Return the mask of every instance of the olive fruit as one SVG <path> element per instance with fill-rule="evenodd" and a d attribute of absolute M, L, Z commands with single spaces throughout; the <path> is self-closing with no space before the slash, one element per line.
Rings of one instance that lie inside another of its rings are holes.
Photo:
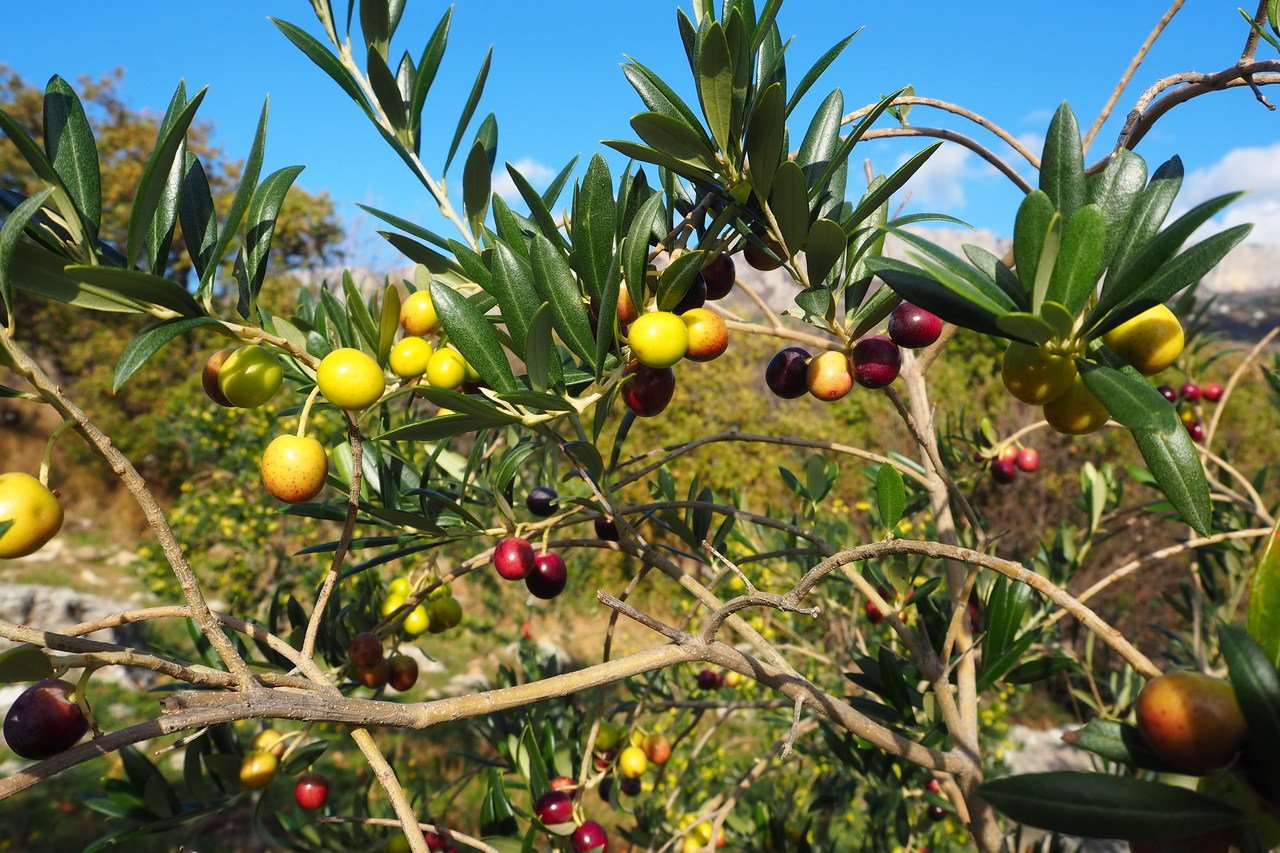
<path fill-rule="evenodd" d="M 656 368 L 647 366 L 637 360 L 629 364 L 620 388 L 620 393 L 627 408 L 636 415 L 642 417 L 653 417 L 664 411 L 674 395 L 675 385 L 674 371 L 669 367 Z"/>
<path fill-rule="evenodd" d="M 324 806 L 327 800 L 329 791 L 329 782 L 325 776 L 317 772 L 309 772 L 301 775 L 296 782 L 294 792 L 296 803 L 302 808 L 308 810 L 316 810 Z"/>
<path fill-rule="evenodd" d="M 656 368 L 670 367 L 685 357 L 689 341 L 688 328 L 677 314 L 664 311 L 653 311 L 642 315 L 633 322 L 628 332 L 627 340 L 634 358 L 647 367 Z"/>
<path fill-rule="evenodd" d="M 380 399 L 385 389 L 385 380 L 382 369 L 372 357 L 360 350 L 352 348 L 341 348 L 332 351 L 322 359 L 317 369 L 317 384 L 322 395 L 332 404 L 344 410 L 364 410 Z"/>
<path fill-rule="evenodd" d="M 256 750 L 247 753 L 242 760 L 239 772 L 239 778 L 243 786 L 251 790 L 259 790 L 266 787 L 274 780 L 278 767 L 278 758 L 270 752 Z"/>
<path fill-rule="evenodd" d="M 556 512 L 558 494 L 555 489 L 547 486 L 535 486 L 526 497 L 526 508 L 534 515 L 540 517 L 549 517 Z"/>
<path fill-rule="evenodd" d="M 7 472 L 0 475 L 0 521 L 11 521 L 10 525 L 0 535 L 0 558 L 11 559 L 30 555 L 48 543 L 59 532 L 64 519 L 63 507 L 57 497 L 35 477 L 23 472 Z"/>
<path fill-rule="evenodd" d="M 283 369 L 277 356 L 260 345 L 252 344 L 237 348 L 226 357 L 217 372 L 218 387 L 225 399 L 233 406 L 241 408 L 255 408 L 271 400 L 280 389 L 283 381 Z"/>
<path fill-rule="evenodd" d="M 424 289 L 410 294 L 401 305 L 400 318 L 400 323 L 406 334 L 413 336 L 421 336 L 432 332 L 439 324 L 438 317 L 429 292 Z"/>
<path fill-rule="evenodd" d="M 1163 760 L 1187 773 L 1202 774 L 1226 765 L 1243 746 L 1247 735 L 1247 726 L 1233 687 L 1229 682 L 1194 671 L 1175 671 L 1151 679 L 1140 692 L 1135 707 L 1137 727 L 1144 742 Z"/>
<path fill-rule="evenodd" d="M 520 580 L 529 575 L 535 569 L 535 556 L 531 544 L 526 540 L 520 537 L 508 537 L 500 542 L 494 550 L 493 563 L 500 576 L 507 580 Z"/>
<path fill-rule="evenodd" d="M 890 315 L 888 323 L 888 335 L 898 346 L 910 349 L 919 349 L 933 344 L 941 335 L 943 322 L 938 316 L 920 307 L 904 301 L 894 308 Z"/>
<path fill-rule="evenodd" d="M 525 577 L 526 586 L 529 592 L 536 597 L 546 600 L 553 599 L 563 591 L 567 583 L 567 570 L 563 558 L 555 552 L 549 552 L 535 557 L 535 569 Z"/>
<path fill-rule="evenodd" d="M 29 686 L 10 706 L 3 723 L 3 733 L 6 744 L 19 756 L 34 760 L 46 759 L 62 752 L 75 745 L 87 731 L 88 723 L 75 699 L 76 686 L 61 679 L 46 679 Z"/>
<path fill-rule="evenodd" d="M 872 389 L 884 388 L 893 382 L 898 376 L 901 365 L 901 353 L 897 344 L 888 337 L 875 335 L 860 339 L 853 348 L 850 355 L 854 380 L 861 386 Z"/>
<path fill-rule="evenodd" d="M 706 286 L 706 299 L 711 300 L 718 300 L 727 296 L 732 290 L 736 281 L 736 271 L 734 262 L 731 256 L 724 253 L 719 253 L 701 270 Z"/>
<path fill-rule="evenodd" d="M 309 501 L 322 491 L 327 480 L 328 462 L 324 446 L 315 438 L 286 434 L 274 438 L 264 452 L 260 467 L 262 482 L 271 495 L 284 502 L 295 504 Z"/>
<path fill-rule="evenodd" d="M 1004 385 L 1014 397 L 1022 402 L 1034 405 L 1045 404 L 1065 394 L 1071 387 L 1078 374 L 1074 360 L 1070 356 L 1051 353 L 1045 349 L 1014 341 L 1008 345 L 1002 361 L 1001 374 Z"/>
<path fill-rule="evenodd" d="M 1105 345 L 1144 375 L 1152 375 L 1162 371 L 1174 362 L 1184 347 L 1184 333 L 1179 320 L 1168 307 L 1162 304 L 1157 304 L 1124 322 L 1102 335 L 1102 341 Z"/>
<path fill-rule="evenodd" d="M 765 374 L 766 385 L 776 396 L 786 399 L 794 399 L 802 396 L 808 391 L 807 380 L 807 370 L 811 354 L 799 347 L 787 347 L 774 355 L 766 365 Z"/>

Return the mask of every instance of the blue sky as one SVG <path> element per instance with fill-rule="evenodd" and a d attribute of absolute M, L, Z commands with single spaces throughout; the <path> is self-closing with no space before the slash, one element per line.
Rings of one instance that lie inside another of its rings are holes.
<path fill-rule="evenodd" d="M 41 33 L 40 37 L 7 38 L 0 60 L 39 86 L 56 72 L 70 80 L 125 67 L 122 93 L 131 106 L 162 112 L 179 79 L 191 89 L 211 87 L 199 115 L 215 124 L 215 137 L 234 158 L 246 155 L 262 100 L 272 95 L 266 168 L 304 164 L 301 186 L 330 192 L 347 222 L 367 234 L 372 225 L 355 204 L 364 202 L 442 229 L 429 197 L 341 91 L 282 37 L 266 16 L 281 17 L 320 34 L 307 0 L 226 0 L 170 4 L 117 0 L 105 16 L 102 2 L 59 2 L 53 36 L 48 5 L 15 4 L 4 13 L 8 33 Z M 1168 5 L 1164 0 L 1078 0 L 1069 4 L 919 0 L 911 5 L 855 0 L 789 0 L 778 17 L 784 36 L 795 35 L 787 61 L 793 81 L 831 44 L 862 26 L 863 30 L 792 118 L 794 139 L 821 98 L 838 86 L 850 111 L 907 84 L 919 95 L 962 104 L 1001 125 L 1038 152 L 1048 117 L 1066 99 L 1087 127 L 1135 52 Z M 627 120 L 643 107 L 619 71 L 625 53 L 653 67 L 693 100 L 670 0 L 632 0 L 625 5 L 571 0 L 553 3 L 459 0 L 447 54 L 426 110 L 440 130 L 425 160 L 438 174 L 457 114 L 488 46 L 494 45 L 493 66 L 477 118 L 493 110 L 499 123 L 499 161 L 516 162 L 537 185 L 579 153 L 582 167 L 604 138 L 633 138 Z M 1256 221 L 1255 241 L 1280 242 L 1280 114 L 1260 106 L 1246 88 L 1202 97 L 1174 109 L 1137 148 L 1152 166 L 1177 152 L 1189 171 L 1184 197 L 1190 203 L 1231 189 L 1255 190 L 1228 213 L 1226 221 Z M 1179 14 L 1135 76 L 1093 149 L 1091 160 L 1104 153 L 1142 89 L 1167 74 L 1224 69 L 1240 54 L 1247 27 L 1232 3 L 1191 3 Z M 945 212 L 998 234 L 1008 234 L 1019 195 L 1007 180 L 961 147 L 944 146 L 912 187 L 909 209 Z M 417 53 L 446 7 L 444 3 L 411 0 L 392 50 Z M 925 143 L 909 139 L 866 142 L 855 151 L 855 161 L 887 172 Z M 985 132 L 946 113 L 918 107 L 911 115 L 913 124 L 952 127 L 1010 153 Z M 374 237 L 359 241 L 352 261 L 381 253 Z M 1263 44 L 1259 58 L 1275 58 L 1275 51 Z M 624 162 L 610 153 L 616 175 Z M 1269 96 L 1280 104 L 1280 86 Z"/>

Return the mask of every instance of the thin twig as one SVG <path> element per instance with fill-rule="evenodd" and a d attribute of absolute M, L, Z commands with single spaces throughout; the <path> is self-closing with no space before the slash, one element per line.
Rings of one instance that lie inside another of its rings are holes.
<path fill-rule="evenodd" d="M 1083 138 L 1083 150 L 1087 153 L 1095 137 L 1110 115 L 1122 94 L 1129 84 L 1134 74 L 1155 42 L 1186 0 L 1175 0 L 1149 34 L 1134 56 L 1093 123 Z"/>

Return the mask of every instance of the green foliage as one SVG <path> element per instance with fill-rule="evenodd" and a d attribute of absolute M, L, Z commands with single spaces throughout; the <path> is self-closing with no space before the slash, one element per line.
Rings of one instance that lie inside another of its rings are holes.
<path fill-rule="evenodd" d="M 36 315 L 62 318 L 29 336 L 73 393 L 116 402 L 91 412 L 132 456 L 152 456 L 148 477 L 171 499 L 166 518 L 203 590 L 275 635 L 231 640 L 256 674 L 317 680 L 317 689 L 373 699 L 380 715 L 399 700 L 347 659 L 350 637 L 372 630 L 388 650 L 412 643 L 441 663 L 432 691 L 493 691 L 482 701 L 421 706 L 411 713 L 453 715 L 430 734 L 381 737 L 414 809 L 426 818 L 467 828 L 504 853 L 546 843 L 529 810 L 560 774 L 603 796 L 597 813 L 632 845 L 658 848 L 725 808 L 724 823 L 740 847 L 888 851 L 953 841 L 945 804 L 984 809 L 1054 831 L 1156 839 L 1251 821 L 1208 789 L 1197 793 L 1140 776 L 1155 767 L 1125 721 L 1151 661 L 1116 633 L 1062 625 L 1064 608 L 1093 628 L 1095 616 L 1069 597 L 1131 555 L 1121 542 L 1167 538 L 1174 513 L 1198 532 L 1244 529 L 1267 518 L 1265 458 L 1243 473 L 1222 463 L 1211 485 L 1180 416 L 1204 417 L 1195 400 L 1168 401 L 1099 341 L 1104 332 L 1189 288 L 1246 235 L 1242 225 L 1182 248 L 1233 196 L 1206 201 L 1165 226 L 1183 174 L 1176 157 L 1154 171 L 1125 150 L 1087 177 L 1078 124 L 1064 104 L 1048 128 L 1038 184 L 1014 215 L 1012 261 L 967 245 L 962 259 L 905 229 L 932 216 L 890 217 L 889 203 L 937 148 L 932 145 L 859 188 L 848 179 L 854 148 L 886 113 L 905 122 L 906 106 L 884 96 L 847 122 L 844 91 L 833 89 L 806 121 L 797 105 L 853 37 L 842 39 L 797 79 L 789 72 L 774 3 L 699 1 L 676 17 L 697 104 L 634 59 L 623 66 L 645 109 L 630 121 L 637 138 L 604 143 L 634 159 L 617 178 L 597 154 L 574 185 L 566 222 L 553 213 L 577 159 L 541 194 L 508 166 L 528 215 L 492 192 L 499 126 L 491 114 L 473 125 L 491 65 L 487 54 L 453 124 L 422 119 L 453 19 L 447 11 L 420 51 L 390 60 L 403 2 L 372 0 L 349 6 L 344 32 L 328 1 L 311 4 L 328 44 L 292 23 L 275 26 L 358 105 L 459 231 L 450 239 L 383 210 L 387 239 L 417 265 L 410 281 L 304 289 L 269 271 L 295 265 L 285 211 L 300 165 L 263 175 L 268 111 L 264 105 L 246 163 L 233 170 L 205 150 L 197 95 L 180 86 L 127 181 L 106 171 L 92 103 L 56 77 L 42 97 L 24 93 L 0 113 L 4 225 L 0 227 L 1 346 Z M 219 724 L 185 745 L 181 773 L 129 746 L 88 805 L 118 821 L 100 846 L 187 826 L 208 814 L 244 808 L 264 844 L 301 849 L 357 849 L 386 834 L 363 826 L 315 824 L 287 805 L 287 791 L 250 795 L 235 779 L 249 731 Z M 660 420 L 627 410 L 629 343 L 616 309 L 623 292 L 640 311 L 673 309 L 719 256 L 750 250 L 779 261 L 794 288 L 795 326 L 735 324 L 733 361 L 679 365 L 676 398 Z M 1195 581 L 1165 585 L 1166 655 L 1186 663 L 1224 660 L 1256 738 L 1280 743 L 1275 653 L 1227 624 L 1212 638 L 1201 626 L 1232 621 L 1247 588 L 1259 597 L 1248 627 L 1268 643 L 1270 554 L 1255 573 L 1243 536 L 1177 546 Z M 1039 422 L 1007 407 L 995 379 L 1000 344 L 1011 339 L 1075 358 L 1088 390 L 1129 433 L 1146 466 L 1112 436 L 1082 446 L 1050 441 L 1061 471 L 1010 499 L 991 484 L 987 464 L 1035 436 Z M 760 372 L 780 336 L 843 352 L 876 331 L 903 297 L 967 329 L 939 350 L 904 358 L 907 383 L 837 406 L 770 399 Z M 440 322 L 430 341 L 466 359 L 463 384 L 386 377 L 379 403 L 356 415 L 338 410 L 315 388 L 318 361 L 343 346 L 387 364 L 404 291 L 429 292 Z M 1097 717 L 1074 737 L 1116 772 L 1001 777 L 1000 744 L 1031 686 Z M 267 348 L 284 366 L 287 390 L 268 406 L 245 411 L 215 408 L 201 397 L 196 329 Z M 272 435 L 297 430 L 330 449 L 330 487 L 316 501 L 286 506 L 262 498 L 257 460 Z M 569 557 L 572 599 L 543 603 L 487 570 L 494 542 L 514 535 Z M 591 747 L 604 722 L 638 743 L 661 733 L 677 746 L 671 761 L 625 792 L 610 751 Z M 235 662 L 194 620 L 149 645 L 168 657 L 201 661 L 194 683 Z M 297 728 L 282 773 L 349 760 L 340 731 Z M 183 593 L 181 560 L 152 543 L 141 550 L 146 588 L 167 600 Z M 352 773 L 335 810 L 357 817 L 391 814 L 365 769 Z M 416 607 L 456 596 L 464 630 L 436 618 L 420 642 L 405 619 Z M 596 627 L 591 590 L 620 592 L 638 625 Z M 59 662 L 28 650 L 0 660 L 6 679 L 41 674 Z M 666 668 L 625 656 L 693 649 L 706 660 Z M 560 495 L 550 516 L 523 507 L 531 486 L 554 484 Z M 778 764 L 769 749 L 737 750 L 738 739 L 793 748 L 805 761 Z M 1280 783 L 1267 771 L 1238 787 L 1265 802 Z M 26 367 L 38 396 L 68 418 L 69 405 Z M 536 629 L 574 647 L 559 657 L 533 643 Z M 1127 604 L 1116 595 L 1089 603 L 1108 621 Z M 907 244 L 910 263 L 883 256 L 887 236 Z M 584 532 L 601 517 L 614 523 L 619 537 Z M 461 688 L 451 677 L 475 670 L 489 679 Z M 608 667 L 586 671 L 602 636 Z M 90 311 L 125 315 L 106 322 L 69 319 Z M 138 124 L 108 99 L 107 116 Z M 933 791 L 933 773 L 961 785 Z M 715 686 L 726 665 L 739 684 Z M 423 164 L 440 156 L 439 180 Z"/>

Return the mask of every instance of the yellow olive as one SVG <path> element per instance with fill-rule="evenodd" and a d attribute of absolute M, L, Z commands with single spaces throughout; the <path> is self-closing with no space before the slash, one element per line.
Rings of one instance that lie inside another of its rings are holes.
<path fill-rule="evenodd" d="M 1180 354 L 1185 342 L 1183 330 L 1178 319 L 1169 308 L 1161 303 L 1126 321 L 1102 336 L 1102 340 L 1105 345 L 1144 375 L 1153 375 L 1160 372 L 1173 363 Z"/>

